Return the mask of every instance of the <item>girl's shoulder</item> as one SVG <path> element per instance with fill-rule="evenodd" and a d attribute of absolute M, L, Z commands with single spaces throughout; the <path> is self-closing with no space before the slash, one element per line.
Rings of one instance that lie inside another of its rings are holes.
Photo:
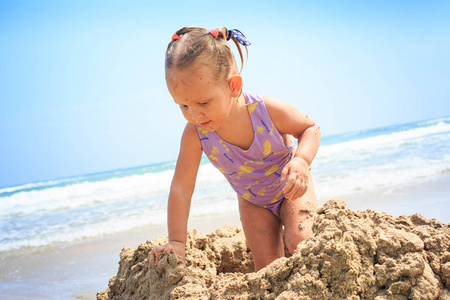
<path fill-rule="evenodd" d="M 282 117 L 295 111 L 297 111 L 297 109 L 288 103 L 273 97 L 267 96 L 261 96 L 261 98 L 270 116 L 278 117 Z"/>
<path fill-rule="evenodd" d="M 266 109 L 272 121 L 280 133 L 288 134 L 292 135 L 297 138 L 306 128 L 310 127 L 315 126 L 314 121 L 290 104 L 276 98 L 267 96 L 262 96 Z"/>
<path fill-rule="evenodd" d="M 249 93 L 245 92 L 244 94 L 246 101 L 247 105 L 257 104 L 255 103 L 261 104 L 267 108 L 265 109 L 272 110 L 289 109 L 294 108 L 285 102 L 273 97 L 262 95 L 255 93 Z"/>
<path fill-rule="evenodd" d="M 256 103 L 263 102 L 263 97 L 259 94 L 255 93 L 243 92 L 244 97 L 247 105 L 252 105 L 250 104 Z"/>
<path fill-rule="evenodd" d="M 200 149 L 201 151 L 201 145 L 198 133 L 197 126 L 188 122 L 185 127 L 182 137 L 181 143 L 183 144 L 187 144 L 194 149 Z"/>
<path fill-rule="evenodd" d="M 267 115 L 277 128 L 284 128 L 286 123 L 290 123 L 297 120 L 302 119 L 302 114 L 293 106 L 283 101 L 276 98 L 264 95 L 247 93 L 245 94 L 248 107 L 250 113 L 259 111 L 259 114 Z"/>

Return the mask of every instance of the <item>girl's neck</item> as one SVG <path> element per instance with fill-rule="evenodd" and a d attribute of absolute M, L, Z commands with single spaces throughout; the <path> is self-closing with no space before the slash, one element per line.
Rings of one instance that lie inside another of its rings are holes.
<path fill-rule="evenodd" d="M 231 110 L 226 124 L 217 130 L 216 131 L 220 138 L 229 143 L 239 147 L 246 150 L 250 147 L 252 143 L 254 138 L 253 127 L 250 116 L 247 107 L 246 99 L 242 93 L 237 100 L 235 98 L 233 101 L 233 106 Z"/>
<path fill-rule="evenodd" d="M 247 113 L 246 102 L 245 98 L 242 93 L 238 99 L 232 99 L 232 107 L 226 122 L 219 130 L 220 131 L 226 131 L 230 129 L 234 130 L 237 125 L 239 125 L 240 121 L 244 118 Z"/>

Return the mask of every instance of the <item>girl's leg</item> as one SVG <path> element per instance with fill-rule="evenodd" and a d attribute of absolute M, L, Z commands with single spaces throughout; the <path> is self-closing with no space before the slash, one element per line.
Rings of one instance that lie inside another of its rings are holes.
<path fill-rule="evenodd" d="M 284 248 L 282 238 L 282 228 L 281 221 L 269 210 L 255 205 L 239 196 L 238 195 L 240 216 L 247 243 L 252 253 L 254 261 L 255 272 L 266 266 L 276 259 L 280 257 L 284 256 Z"/>
<path fill-rule="evenodd" d="M 307 239 L 312 233 L 312 227 L 317 207 L 317 202 L 311 172 L 309 174 L 309 180 L 308 189 L 302 197 L 295 199 L 285 199 L 281 205 L 280 214 L 281 221 L 284 226 L 284 235 L 286 246 L 292 255 L 297 248 L 297 245 L 302 241 Z"/>

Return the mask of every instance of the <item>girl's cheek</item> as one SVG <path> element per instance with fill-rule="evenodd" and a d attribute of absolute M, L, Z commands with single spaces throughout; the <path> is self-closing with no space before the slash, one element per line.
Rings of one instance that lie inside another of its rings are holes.
<path fill-rule="evenodd" d="M 187 120 L 189 116 L 189 115 L 185 109 L 181 109 L 181 111 L 183 115 Z"/>
<path fill-rule="evenodd" d="M 184 118 L 189 122 L 191 123 L 195 123 L 192 119 L 190 113 L 184 111 L 183 114 Z"/>

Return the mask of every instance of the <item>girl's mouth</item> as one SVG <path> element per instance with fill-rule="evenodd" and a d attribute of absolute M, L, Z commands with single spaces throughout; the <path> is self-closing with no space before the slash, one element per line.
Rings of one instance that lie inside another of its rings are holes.
<path fill-rule="evenodd" d="M 200 123 L 200 126 L 204 127 L 210 124 L 212 122 L 210 121 L 206 121 L 208 122 Z"/>

